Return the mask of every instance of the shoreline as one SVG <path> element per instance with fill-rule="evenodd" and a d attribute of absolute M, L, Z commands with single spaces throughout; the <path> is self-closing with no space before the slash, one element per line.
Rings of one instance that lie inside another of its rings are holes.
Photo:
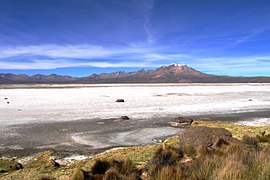
<path fill-rule="evenodd" d="M 149 145 L 160 142 L 169 137 L 177 134 L 186 128 L 172 127 L 165 123 L 175 118 L 173 117 L 154 118 L 148 121 L 144 120 L 114 121 L 111 119 L 105 119 L 83 120 L 62 122 L 35 123 L 28 125 L 12 125 L 11 129 L 15 130 L 18 136 L 5 138 L 3 144 L 7 143 L 6 147 L 0 149 L 0 155 L 7 157 L 21 157 L 30 156 L 37 153 L 49 150 L 51 150 L 60 157 L 64 158 L 74 155 L 84 155 L 89 156 L 97 154 L 113 148 Z M 215 122 L 220 122 L 232 124 L 237 124 L 237 122 L 245 121 L 249 118 L 262 118 L 270 116 L 270 112 L 266 110 L 262 111 L 248 112 L 242 113 L 220 114 L 189 116 L 196 121 Z M 77 136 L 87 142 L 77 142 L 72 139 L 72 135 L 79 135 Z M 141 139 L 147 139 L 147 141 L 138 141 Z M 111 142 L 118 142 L 118 144 L 114 144 Z M 99 124 L 99 122 L 104 122 L 104 124 Z M 155 134 L 159 134 L 159 136 L 155 136 Z M 105 139 L 113 139 L 107 141 Z M 171 132 L 168 134 L 168 129 Z M 103 147 L 100 145 L 106 145 Z M 91 146 L 96 144 L 96 146 Z"/>
<path fill-rule="evenodd" d="M 90 84 L 62 84 L 55 84 L 51 83 L 45 84 L 38 84 L 32 83 L 34 84 L 0 84 L 0 89 L 51 89 L 72 88 L 88 88 L 109 87 L 122 87 L 120 86 L 127 87 L 154 87 L 167 86 L 165 87 L 172 86 L 172 87 L 179 86 L 199 86 L 197 85 L 204 86 L 229 86 L 246 85 L 259 86 L 266 85 L 270 85 L 270 83 L 111 83 L 105 84 L 107 83 L 94 84 L 96 83 Z"/>
<path fill-rule="evenodd" d="M 4 165 L 3 167 L 13 167 L 15 165 L 23 168 L 18 170 L 12 170 L 8 172 L 0 174 L 0 179 L 19 179 L 23 177 L 23 179 L 31 179 L 35 176 L 37 180 L 43 177 L 50 177 L 58 179 L 73 179 L 79 170 L 84 173 L 93 173 L 92 169 L 99 160 L 103 162 L 125 162 L 126 160 L 139 170 L 145 170 L 148 164 L 153 158 L 158 151 L 167 147 L 178 150 L 185 148 L 183 151 L 185 154 L 183 160 L 179 161 L 179 163 L 190 163 L 200 157 L 191 155 L 189 149 L 191 148 L 185 149 L 190 146 L 183 145 L 180 141 L 181 136 L 170 136 L 160 144 L 159 142 L 140 146 L 135 146 L 111 148 L 105 149 L 95 154 L 87 155 L 80 154 L 78 153 L 67 156 L 60 156 L 52 151 L 43 151 L 26 157 L 1 159 Z M 270 134 L 270 126 L 266 126 L 258 127 L 237 125 L 229 122 L 234 119 L 233 117 L 239 117 L 236 114 L 223 117 L 223 121 L 219 121 L 217 122 L 212 119 L 204 117 L 200 118 L 209 121 L 199 121 L 198 119 L 189 127 L 196 128 L 201 128 L 197 126 L 204 126 L 203 129 L 208 128 L 219 128 L 219 130 L 226 131 L 229 133 L 231 138 L 236 140 L 236 142 L 243 142 L 244 136 L 257 139 L 256 135 L 263 133 Z M 267 148 L 267 144 L 263 143 L 260 143 L 260 148 L 253 149 L 260 152 L 266 152 Z M 239 149 L 234 147 L 241 147 L 239 146 L 235 146 L 234 141 L 230 141 L 228 145 L 231 154 L 231 148 L 239 153 Z M 256 162 L 267 162 L 262 167 L 266 167 L 268 160 L 263 159 Z M 247 143 L 245 147 L 242 148 L 246 150 L 251 148 Z M 194 155 L 201 152 L 199 149 L 195 149 Z M 250 116 L 247 114 L 241 114 L 241 117 Z M 190 138 L 193 134 L 189 134 L 186 138 Z M 208 157 L 210 150 L 205 152 Z M 219 157 L 223 157 L 221 153 L 217 154 Z M 261 114 L 267 115 L 267 111 Z M 219 148 L 227 148 L 224 145 Z M 203 144 L 203 139 L 199 141 Z M 257 113 L 262 113 L 257 111 L 253 116 Z M 269 154 L 266 155 L 267 159 Z M 248 151 L 252 153 L 252 150 Z M 200 134 L 198 138 L 202 135 Z"/>

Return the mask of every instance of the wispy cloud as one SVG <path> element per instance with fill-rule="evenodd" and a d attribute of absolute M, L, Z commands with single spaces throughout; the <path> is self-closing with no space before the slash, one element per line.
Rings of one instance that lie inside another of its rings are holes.
<path fill-rule="evenodd" d="M 268 29 L 269 31 L 269 27 L 267 24 L 267 26 L 262 28 L 256 29 L 255 29 L 251 32 L 250 32 L 245 35 L 240 37 L 236 40 L 235 44 L 239 44 L 244 43 L 248 41 L 256 36 L 261 34 L 267 31 Z"/>
<path fill-rule="evenodd" d="M 270 74 L 270 56 L 243 56 L 241 57 L 215 57 L 199 58 L 194 60 L 190 65 L 196 69 L 208 73 L 223 75 L 240 75 L 238 76 L 245 75 L 251 76 L 258 75 L 265 75 L 269 76 Z"/>
<path fill-rule="evenodd" d="M 40 56 L 44 57 L 48 57 L 50 59 L 79 59 L 83 60 L 84 59 L 88 60 L 93 59 L 112 59 L 119 60 L 128 59 L 149 61 L 153 61 L 170 60 L 184 58 L 190 56 L 186 54 L 173 52 L 169 53 L 166 52 L 166 48 L 158 47 L 153 47 L 133 45 L 128 47 L 112 47 L 114 48 L 107 47 L 88 45 L 68 45 L 64 46 L 56 45 L 33 45 L 31 46 L 23 46 L 12 48 L 4 48 L 0 49 L 0 61 L 10 58 L 23 57 L 31 59 L 31 58 Z"/>
<path fill-rule="evenodd" d="M 1 69 L 19 69 L 23 70 L 32 69 L 52 69 L 61 68 L 80 67 L 96 67 L 103 68 L 114 67 L 112 68 L 119 67 L 158 67 L 161 65 L 154 65 L 146 63 L 140 62 L 142 63 L 136 63 L 136 65 L 133 64 L 135 63 L 129 62 L 118 62 L 112 63 L 104 61 L 102 62 L 97 62 L 93 61 L 89 62 L 80 62 L 68 60 L 53 60 L 55 61 L 49 60 L 35 60 L 37 61 L 28 62 L 24 62 L 20 63 L 16 62 L 0 62 L 0 65 Z"/>
<path fill-rule="evenodd" d="M 207 57 L 198 56 L 191 53 L 186 53 L 168 52 L 168 48 L 156 47 L 152 47 L 135 45 L 126 47 L 107 47 L 88 45 L 69 45 L 65 46 L 55 45 L 36 45 L 34 46 L 29 46 L 10 48 L 2 48 L 0 51 L 0 69 L 19 69 L 23 70 L 32 69 L 52 69 L 61 68 L 84 67 L 113 68 L 132 68 L 136 67 L 145 68 L 151 68 L 158 67 L 165 64 L 175 63 L 186 64 L 204 72 L 222 74 L 230 74 L 237 75 L 243 73 L 257 74 L 260 72 L 269 75 L 270 68 L 270 56 L 258 56 L 224 57 L 207 56 Z"/>
<path fill-rule="evenodd" d="M 7 58 L 17 56 L 45 56 L 57 58 L 80 58 L 84 59 L 84 58 L 88 59 L 93 58 L 102 58 L 111 57 L 115 55 L 124 54 L 131 54 L 144 53 L 151 52 L 152 49 L 148 48 L 140 48 L 136 47 L 128 48 L 123 47 L 119 48 L 105 48 L 101 46 L 83 45 L 67 45 L 63 46 L 57 45 L 34 45 L 30 46 L 22 46 L 13 48 L 9 48 L 0 50 L 0 57 L 3 58 Z"/>
<path fill-rule="evenodd" d="M 148 44 L 152 44 L 155 40 L 153 36 L 149 26 L 150 26 L 150 22 L 151 18 L 150 19 L 151 10 L 153 9 L 154 5 L 154 0 L 147 0 L 143 1 L 139 3 L 142 7 L 142 8 L 144 19 L 143 27 L 147 38 L 147 42 Z"/>
<path fill-rule="evenodd" d="M 85 67 L 89 66 L 94 67 L 99 67 L 103 68 L 108 67 L 157 67 L 157 63 L 151 63 L 151 61 L 155 61 L 165 60 L 166 56 L 157 54 L 154 52 L 159 50 L 159 48 L 140 47 L 136 46 L 107 48 L 107 47 L 87 45 L 70 45 L 66 46 L 52 45 L 37 45 L 33 46 L 29 46 L 1 49 L 0 52 L 0 69 L 50 69 L 70 67 Z"/>

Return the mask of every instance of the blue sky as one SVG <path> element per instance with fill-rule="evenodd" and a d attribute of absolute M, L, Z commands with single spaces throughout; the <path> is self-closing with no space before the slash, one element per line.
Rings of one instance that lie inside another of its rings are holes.
<path fill-rule="evenodd" d="M 122 70 L 127 71 L 132 71 L 144 68 L 149 69 L 154 69 L 160 66 L 173 63 L 186 64 L 202 72 L 223 75 L 235 75 L 254 76 L 263 75 L 270 76 L 270 2 L 266 0 L 167 0 L 54 0 L 0 0 L 0 73 L 23 73 L 31 75 L 39 73 L 46 74 L 56 73 L 64 75 L 85 76 L 95 73 L 109 72 Z"/>

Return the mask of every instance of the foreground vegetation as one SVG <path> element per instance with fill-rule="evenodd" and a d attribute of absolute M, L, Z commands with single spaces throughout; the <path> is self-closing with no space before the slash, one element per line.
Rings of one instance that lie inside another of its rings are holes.
<path fill-rule="evenodd" d="M 209 121 L 195 121 L 197 122 L 193 123 L 193 126 L 204 126 L 216 128 L 224 128 L 228 130 L 232 133 L 233 137 L 240 139 L 245 135 L 251 136 L 254 137 L 257 135 L 261 134 L 263 132 L 267 132 L 265 133 L 270 134 L 270 127 L 268 126 L 248 126 L 238 125 L 230 123 L 226 123 Z"/>
<path fill-rule="evenodd" d="M 141 146 L 122 148 L 108 151 L 86 160 L 75 162 L 68 166 L 61 166 L 52 159 L 53 153 L 49 151 L 40 154 L 27 163 L 23 165 L 23 169 L 17 168 L 17 163 L 1 160 L 0 167 L 8 166 L 7 172 L 0 173 L 0 179 L 59 179 L 63 180 L 102 179 L 150 179 L 163 180 L 170 179 L 174 180 L 183 179 L 270 179 L 270 127 L 250 127 L 223 123 L 203 122 L 196 122 L 193 126 L 221 127 L 230 130 L 233 136 L 241 139 L 241 143 L 230 143 L 225 141 L 221 141 L 216 148 L 210 148 L 203 145 L 195 148 L 189 145 L 185 145 L 180 143 L 178 136 L 171 137 L 163 142 L 165 143 L 146 146 Z"/>

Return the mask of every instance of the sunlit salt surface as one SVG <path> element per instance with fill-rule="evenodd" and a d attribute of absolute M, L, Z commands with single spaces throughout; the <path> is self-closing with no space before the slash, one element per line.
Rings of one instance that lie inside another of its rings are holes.
<path fill-rule="evenodd" d="M 236 124 L 248 126 L 270 126 L 270 118 L 251 118 L 253 119 L 249 119 L 244 121 L 240 121 L 236 123 Z"/>
<path fill-rule="evenodd" d="M 83 119 L 110 118 L 126 115 L 134 119 L 144 119 L 156 117 L 176 116 L 181 115 L 199 115 L 232 113 L 252 111 L 266 109 L 270 108 L 270 84 L 131 84 L 119 84 L 115 85 L 68 85 L 69 87 L 63 85 L 59 89 L 58 86 L 46 86 L 30 88 L 26 88 L 24 84 L 23 88 L 9 89 L 0 89 L 0 126 L 9 125 L 30 123 L 39 122 L 74 121 Z M 123 97 L 125 103 L 116 103 L 115 100 Z"/>

